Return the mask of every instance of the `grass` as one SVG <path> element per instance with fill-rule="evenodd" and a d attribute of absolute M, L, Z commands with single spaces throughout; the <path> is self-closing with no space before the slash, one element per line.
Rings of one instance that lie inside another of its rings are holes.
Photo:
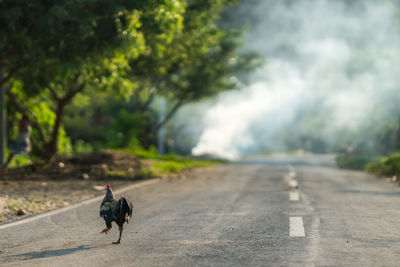
<path fill-rule="evenodd" d="M 149 168 L 143 167 L 140 169 L 139 176 L 139 177 L 148 178 L 156 176 L 156 175 L 155 171 L 151 169 L 151 167 Z"/>
<path fill-rule="evenodd" d="M 127 178 L 131 173 L 127 171 L 122 171 L 106 170 L 107 177 L 108 176 L 118 178 Z"/>
<path fill-rule="evenodd" d="M 126 148 L 119 151 L 124 152 L 133 155 L 142 159 L 167 160 L 174 161 L 180 161 L 185 160 L 185 157 L 173 154 L 161 155 L 158 154 L 157 150 L 153 147 L 152 146 L 149 150 L 145 150 L 141 148 Z"/>
<path fill-rule="evenodd" d="M 182 160 L 182 159 L 178 161 L 167 160 L 159 161 L 155 161 L 155 162 L 151 164 L 151 168 L 153 171 L 155 175 L 171 174 L 181 172 L 181 171 L 197 167 L 208 167 L 216 165 L 220 163 L 216 161 L 204 160 Z"/>
<path fill-rule="evenodd" d="M 227 162 L 223 160 L 196 159 L 185 157 L 173 154 L 162 155 L 158 155 L 156 148 L 150 148 L 149 150 L 127 148 L 127 149 L 120 150 L 123 152 L 128 153 L 147 161 L 149 165 L 147 168 L 143 167 L 140 172 L 140 176 L 145 177 L 159 176 L 164 175 L 178 173 L 185 170 L 191 169 L 197 167 L 208 167 L 217 165 L 223 163 Z"/>
<path fill-rule="evenodd" d="M 135 147 L 116 150 L 116 151 L 126 153 L 137 157 L 144 160 L 146 166 L 142 167 L 138 175 L 140 177 L 146 178 L 165 175 L 172 174 L 197 167 L 206 167 L 213 166 L 227 162 L 223 160 L 191 158 L 173 154 L 159 155 L 156 149 L 152 146 L 149 150 L 145 150 L 137 146 Z M 133 173 L 125 170 L 112 170 L 106 169 L 105 171 L 107 176 L 122 179 L 133 177 Z M 14 158 L 9 167 L 20 167 L 32 163 L 29 157 L 25 155 L 19 155 Z"/>

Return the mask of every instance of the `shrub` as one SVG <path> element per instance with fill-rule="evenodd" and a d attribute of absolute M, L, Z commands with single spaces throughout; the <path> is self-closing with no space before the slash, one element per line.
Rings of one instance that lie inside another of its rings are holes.
<path fill-rule="evenodd" d="M 387 157 L 385 157 L 379 160 L 368 163 L 365 168 L 366 171 L 389 176 L 399 176 L 400 174 L 400 153 L 395 153 Z"/>
<path fill-rule="evenodd" d="M 336 163 L 339 168 L 343 168 L 359 170 L 363 170 L 366 166 L 371 160 L 371 158 L 366 156 L 354 155 L 340 155 L 336 157 Z"/>

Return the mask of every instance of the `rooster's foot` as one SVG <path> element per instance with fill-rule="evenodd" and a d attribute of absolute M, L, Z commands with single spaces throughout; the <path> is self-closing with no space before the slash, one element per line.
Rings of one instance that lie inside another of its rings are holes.
<path fill-rule="evenodd" d="M 110 232 L 111 231 L 107 228 L 104 229 L 99 233 L 103 234 L 101 233 L 109 234 Z"/>

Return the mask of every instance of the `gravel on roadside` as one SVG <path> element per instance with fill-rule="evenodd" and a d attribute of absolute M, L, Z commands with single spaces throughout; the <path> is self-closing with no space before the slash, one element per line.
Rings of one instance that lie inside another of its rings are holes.
<path fill-rule="evenodd" d="M 92 181 L 76 180 L 54 181 L 48 181 L 42 180 L 40 181 L 0 181 L 0 224 L 17 220 L 39 213 L 56 209 L 78 203 L 84 200 L 92 198 L 104 194 L 107 181 Z M 133 181 L 116 180 L 109 182 L 114 190 L 124 187 L 133 183 Z"/>

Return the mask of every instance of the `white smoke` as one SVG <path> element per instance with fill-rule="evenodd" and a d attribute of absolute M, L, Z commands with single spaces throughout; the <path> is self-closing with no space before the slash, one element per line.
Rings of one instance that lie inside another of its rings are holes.
<path fill-rule="evenodd" d="M 270 80 L 268 84 L 264 82 L 254 82 L 248 87 L 242 90 L 223 94 L 219 97 L 217 104 L 209 108 L 205 116 L 205 128 L 196 147 L 192 151 L 193 155 L 212 154 L 229 158 L 235 158 L 241 155 L 242 151 L 247 150 L 256 145 L 257 146 L 259 140 L 255 139 L 251 132 L 253 127 L 260 128 L 270 128 L 264 131 L 262 139 L 268 139 L 276 128 L 280 127 L 290 122 L 294 115 L 295 111 L 294 107 L 298 106 L 300 101 L 306 97 L 306 83 L 301 78 L 296 70 L 283 62 L 274 62 L 258 71 L 265 75 L 276 78 L 276 80 Z M 286 88 L 292 88 L 292 90 L 286 90 Z M 291 77 L 289 80 L 284 77 Z"/>
<path fill-rule="evenodd" d="M 368 1 L 360 0 L 349 1 L 341 0 L 307 0 L 285 1 L 264 0 L 246 5 L 251 8 L 253 13 L 247 15 L 256 17 L 258 22 L 254 24 L 246 36 L 245 50 L 256 50 L 265 58 L 267 63 L 251 75 L 251 84 L 236 91 L 226 92 L 218 96 L 216 102 L 204 104 L 201 132 L 197 145 L 192 150 L 193 155 L 210 154 L 231 158 L 236 158 L 244 154 L 255 152 L 285 150 L 289 138 L 309 133 L 310 129 L 331 143 L 337 142 L 339 129 L 355 129 L 368 120 L 372 112 L 386 116 L 390 109 L 375 110 L 375 106 L 389 106 L 388 101 L 395 105 L 400 99 L 400 35 L 399 12 L 400 2 L 372 0 Z M 306 117 L 300 115 L 308 112 L 313 116 Z"/>

